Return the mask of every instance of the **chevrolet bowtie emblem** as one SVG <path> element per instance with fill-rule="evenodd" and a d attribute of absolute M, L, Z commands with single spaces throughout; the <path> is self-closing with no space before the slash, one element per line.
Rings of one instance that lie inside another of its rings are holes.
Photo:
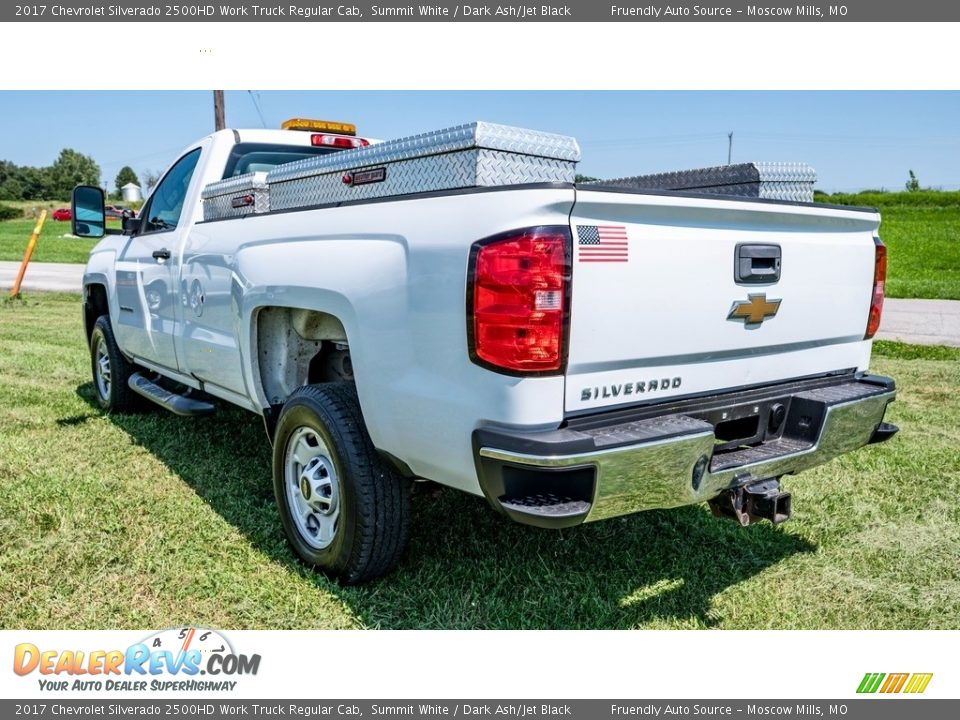
<path fill-rule="evenodd" d="M 746 325 L 759 325 L 766 319 L 776 315 L 782 300 L 778 299 L 767 300 L 765 294 L 750 294 L 747 301 L 734 301 L 727 320 L 743 320 Z"/>

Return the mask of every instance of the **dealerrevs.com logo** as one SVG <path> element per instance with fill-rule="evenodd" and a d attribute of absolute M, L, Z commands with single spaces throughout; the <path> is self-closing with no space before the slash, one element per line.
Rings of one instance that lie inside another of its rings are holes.
<path fill-rule="evenodd" d="M 163 691 L 233 691 L 238 683 L 235 677 L 257 675 L 262 656 L 237 653 L 228 639 L 219 631 L 197 627 L 181 627 L 158 632 L 122 650 L 107 650 L 47 649 L 28 642 L 18 644 L 14 650 L 13 671 L 20 676 L 38 675 L 39 689 L 47 691 L 105 691 L 120 692 Z"/>
<path fill-rule="evenodd" d="M 888 694 L 919 694 L 924 692 L 933 677 L 933 673 L 866 673 L 860 683 L 856 692 L 860 694 L 871 694 L 875 693 Z"/>

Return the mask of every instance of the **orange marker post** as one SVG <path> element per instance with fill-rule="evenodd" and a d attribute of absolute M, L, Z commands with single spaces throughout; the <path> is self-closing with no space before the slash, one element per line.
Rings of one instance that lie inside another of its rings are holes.
<path fill-rule="evenodd" d="M 16 278 L 10 293 L 10 297 L 17 297 L 20 292 L 20 287 L 40 234 L 47 215 L 47 210 L 43 209 L 36 224 L 26 250 Z"/>

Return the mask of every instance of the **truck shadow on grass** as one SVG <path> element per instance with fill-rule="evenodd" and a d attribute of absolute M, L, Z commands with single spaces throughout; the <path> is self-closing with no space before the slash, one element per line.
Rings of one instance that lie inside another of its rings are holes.
<path fill-rule="evenodd" d="M 713 518 L 703 506 L 651 512 L 561 531 L 549 531 L 517 525 L 499 516 L 481 499 L 447 489 L 415 492 L 411 546 L 397 573 L 367 586 L 344 588 L 303 567 L 285 543 L 273 498 L 271 478 L 271 450 L 259 420 L 246 412 L 221 406 L 217 415 L 201 419 L 184 419 L 153 411 L 140 415 L 110 416 L 113 422 L 185 481 L 217 513 L 236 528 L 264 555 L 340 599 L 367 626 L 386 628 L 594 629 L 648 627 L 712 627 L 725 620 L 712 609 L 715 596 L 797 553 L 812 552 L 816 547 L 806 540 L 765 523 L 746 529 Z M 93 405 L 93 389 L 89 383 L 77 388 L 78 394 Z"/>

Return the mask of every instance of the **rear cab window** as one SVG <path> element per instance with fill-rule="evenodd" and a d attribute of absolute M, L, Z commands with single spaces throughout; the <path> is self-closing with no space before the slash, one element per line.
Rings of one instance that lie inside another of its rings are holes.
<path fill-rule="evenodd" d="M 267 172 L 279 165 L 340 151 L 342 149 L 329 147 L 297 146 L 267 143 L 239 143 L 234 146 L 226 163 L 223 178 L 226 179 L 253 172 Z"/>

